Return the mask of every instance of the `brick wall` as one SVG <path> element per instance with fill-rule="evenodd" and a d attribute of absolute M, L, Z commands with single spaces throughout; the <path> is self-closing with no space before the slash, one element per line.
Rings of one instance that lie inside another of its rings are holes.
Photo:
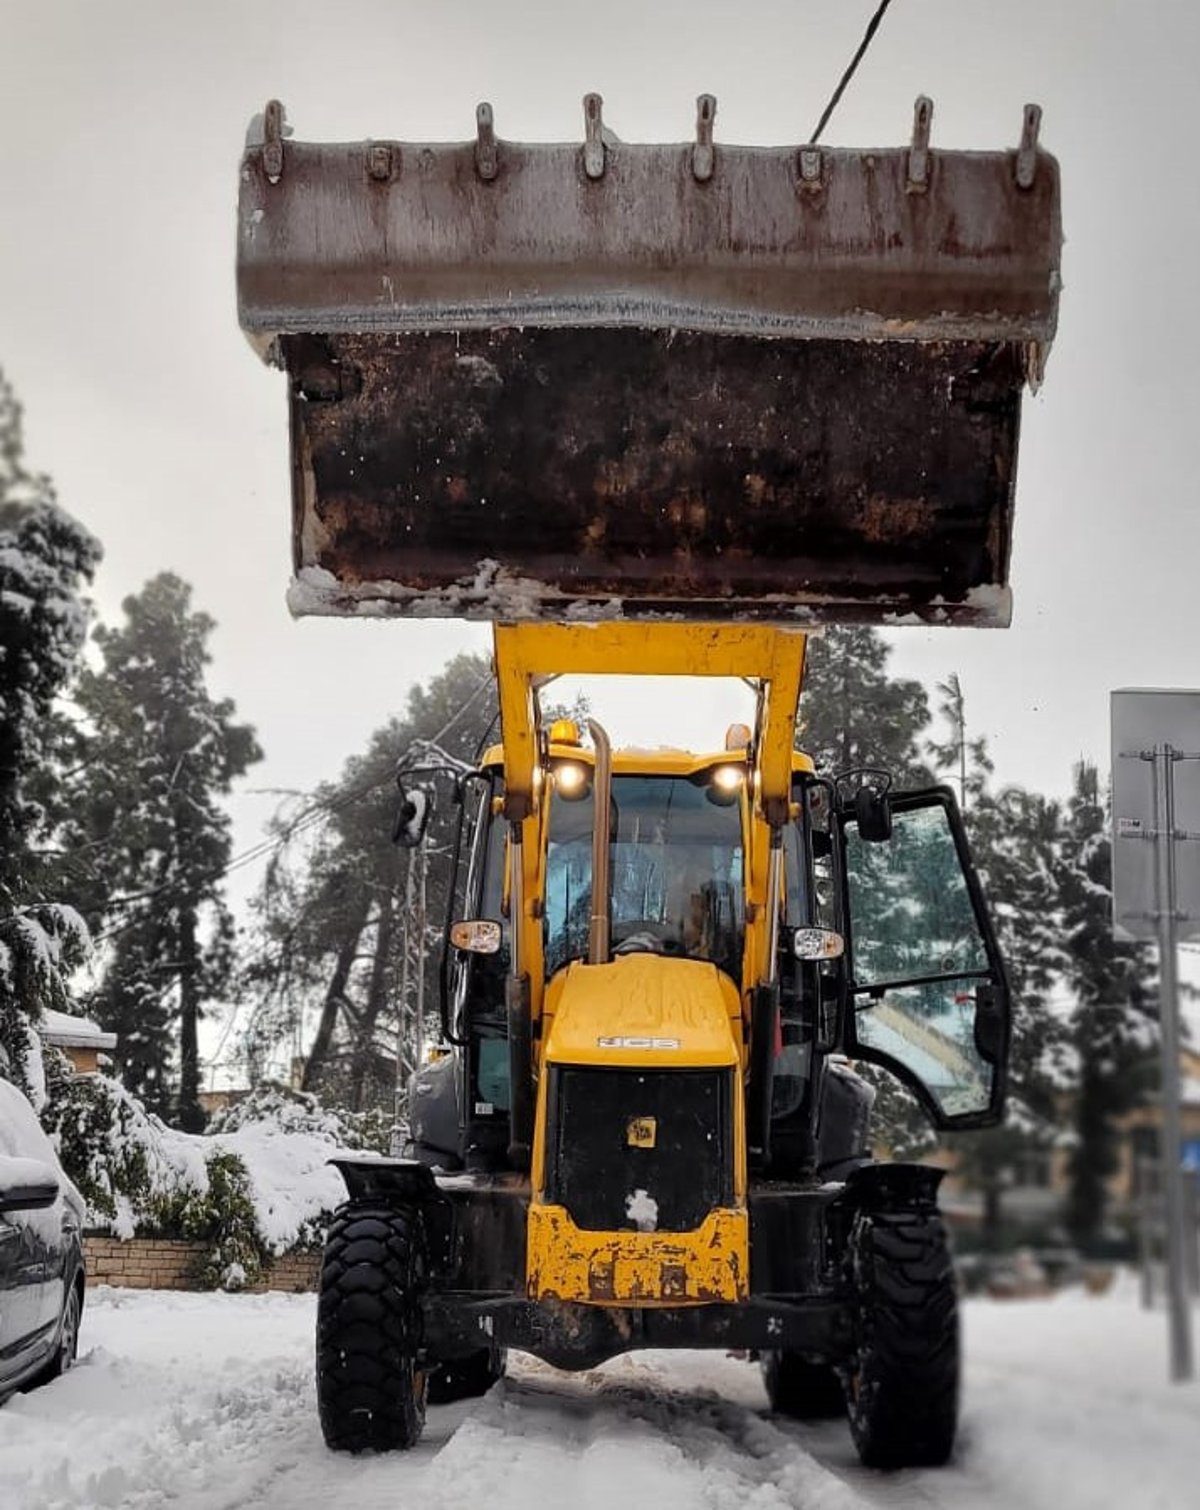
<path fill-rule="evenodd" d="M 103 1284 L 136 1288 L 188 1290 L 198 1288 L 194 1277 L 207 1249 L 203 1243 L 153 1239 L 120 1240 L 106 1235 L 88 1235 L 84 1241 L 88 1285 Z M 278 1290 L 294 1292 L 314 1291 L 317 1286 L 320 1256 L 314 1253 L 290 1253 L 278 1257 L 262 1280 L 245 1289 L 255 1291 Z"/>

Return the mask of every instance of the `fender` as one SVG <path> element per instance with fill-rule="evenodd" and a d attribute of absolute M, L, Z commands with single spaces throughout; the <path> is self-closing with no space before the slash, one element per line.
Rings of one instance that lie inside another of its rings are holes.
<path fill-rule="evenodd" d="M 427 1244 L 427 1256 L 433 1271 L 444 1271 L 450 1264 L 453 1247 L 454 1218 L 451 1205 L 439 1188 L 429 1167 L 415 1160 L 364 1156 L 341 1155 L 327 1161 L 342 1174 L 351 1203 L 376 1203 L 389 1207 L 405 1207 L 419 1212 Z"/>
<path fill-rule="evenodd" d="M 845 1199 L 854 1207 L 866 1211 L 909 1209 L 936 1210 L 938 1189 L 946 1171 L 933 1166 L 913 1163 L 870 1163 L 853 1170 L 846 1180 Z"/>

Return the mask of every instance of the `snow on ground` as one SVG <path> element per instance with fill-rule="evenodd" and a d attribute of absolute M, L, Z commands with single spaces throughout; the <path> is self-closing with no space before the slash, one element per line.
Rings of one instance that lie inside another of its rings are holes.
<path fill-rule="evenodd" d="M 79 1367 L 47 1389 L 11 1399 L 0 1411 L 0 1505 L 6 1510 L 306 1510 L 341 1505 L 361 1510 L 522 1510 L 544 1504 L 591 1510 L 647 1501 L 657 1510 L 853 1510 L 869 1506 L 1004 1510 L 1182 1510 L 1195 1505 L 1200 1472 L 1200 1386 L 1165 1383 L 1165 1317 L 1139 1312 L 1132 1282 L 1102 1300 L 1072 1291 L 1050 1301 L 968 1302 L 965 1312 L 967 1368 L 963 1426 L 957 1460 L 947 1469 L 880 1475 L 859 1468 L 843 1422 L 810 1426 L 769 1418 L 756 1366 L 719 1354 L 654 1352 L 621 1358 L 587 1374 L 566 1375 L 523 1357 L 484 1400 L 431 1409 L 425 1438 L 413 1453 L 354 1459 L 328 1453 L 321 1443 L 311 1385 L 314 1297 L 97 1291 L 89 1297 Z"/>

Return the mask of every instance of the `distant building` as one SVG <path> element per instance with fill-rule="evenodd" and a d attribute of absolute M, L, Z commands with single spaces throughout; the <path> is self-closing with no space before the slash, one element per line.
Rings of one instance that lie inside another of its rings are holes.
<path fill-rule="evenodd" d="M 38 1027 L 45 1044 L 61 1049 L 76 1075 L 93 1075 L 110 1062 L 110 1056 L 117 1043 L 117 1034 L 103 1030 L 96 1022 L 90 1019 L 53 1010 L 46 1010 Z"/>
<path fill-rule="evenodd" d="M 202 1109 L 208 1117 L 233 1106 L 246 1099 L 250 1093 L 249 1088 L 225 1088 L 200 1091 L 197 1098 Z"/>
<path fill-rule="evenodd" d="M 1059 1135 L 1025 1148 L 1004 1173 L 1003 1206 L 1005 1221 L 1034 1229 L 1061 1225 L 1070 1186 L 1070 1160 L 1075 1138 L 1071 1128 L 1075 1116 L 1071 1096 L 1063 1096 L 1059 1105 Z M 1107 1181 L 1109 1222 L 1130 1231 L 1144 1178 L 1157 1190 L 1163 1105 L 1157 1091 L 1115 1122 L 1117 1167 Z M 953 1143 L 944 1143 L 920 1158 L 947 1170 L 940 1204 L 951 1223 L 967 1227 L 977 1226 L 983 1217 L 983 1195 L 968 1185 L 958 1170 L 958 1155 Z M 1182 1144 L 1179 1158 L 1184 1166 L 1200 1173 L 1200 1052 L 1184 1048 L 1180 1055 Z"/>

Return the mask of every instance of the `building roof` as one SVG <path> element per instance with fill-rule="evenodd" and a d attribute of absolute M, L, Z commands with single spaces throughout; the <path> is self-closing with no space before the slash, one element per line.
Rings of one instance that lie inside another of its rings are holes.
<path fill-rule="evenodd" d="M 117 1042 L 117 1034 L 103 1030 L 97 1023 L 88 1018 L 52 1010 L 45 1010 L 40 1025 L 40 1031 L 45 1041 L 59 1047 L 93 1048 L 100 1051 L 113 1049 Z"/>

